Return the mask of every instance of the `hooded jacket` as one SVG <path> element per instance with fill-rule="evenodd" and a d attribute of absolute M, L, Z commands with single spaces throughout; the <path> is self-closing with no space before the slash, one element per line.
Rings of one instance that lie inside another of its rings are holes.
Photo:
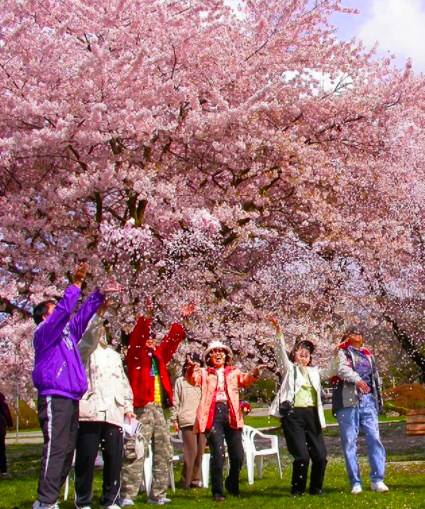
<path fill-rule="evenodd" d="M 87 389 L 87 381 L 83 364 L 77 346 L 90 320 L 104 300 L 104 296 L 97 291 L 91 294 L 80 307 L 75 316 L 70 318 L 77 304 L 81 291 L 76 285 L 70 285 L 65 291 L 63 297 L 54 309 L 52 314 L 39 324 L 34 335 L 33 344 L 35 351 L 34 369 L 32 374 L 33 382 L 38 391 L 39 396 L 55 395 L 76 400 L 80 399 Z"/>
<path fill-rule="evenodd" d="M 173 403 L 172 387 L 169 375 L 167 370 L 167 366 L 178 347 L 180 343 L 185 337 L 185 330 L 180 324 L 176 323 L 172 325 L 168 335 L 164 337 L 163 341 L 153 350 L 147 348 L 146 343 L 150 339 L 151 318 L 140 317 L 137 322 L 130 336 L 129 346 L 126 358 L 128 372 L 128 376 L 134 396 L 133 404 L 135 408 L 146 406 L 149 403 L 154 401 L 154 378 L 151 374 L 152 362 L 152 358 L 156 359 L 158 366 L 160 380 L 163 391 L 163 403 L 165 407 L 171 407 Z"/>
<path fill-rule="evenodd" d="M 104 320 L 96 316 L 92 320 L 78 345 L 81 356 L 85 366 L 88 382 L 88 389 L 81 399 L 79 407 L 79 421 L 88 421 L 106 422 L 122 428 L 124 421 L 124 415 L 129 412 L 133 412 L 133 396 L 130 385 L 124 371 L 120 354 L 108 346 L 99 343 L 104 334 Z"/>
<path fill-rule="evenodd" d="M 360 400 L 360 396 L 357 390 L 356 384 L 362 380 L 361 376 L 354 370 L 354 357 L 347 345 L 342 345 L 338 352 L 338 366 L 337 371 L 338 375 L 332 379 L 334 386 L 332 397 L 332 410 L 334 415 L 342 408 L 358 406 Z M 372 393 L 374 397 L 376 408 L 378 413 L 382 413 L 382 396 L 379 377 L 374 358 L 369 350 L 363 347 L 358 350 L 369 360 L 372 371 Z"/>

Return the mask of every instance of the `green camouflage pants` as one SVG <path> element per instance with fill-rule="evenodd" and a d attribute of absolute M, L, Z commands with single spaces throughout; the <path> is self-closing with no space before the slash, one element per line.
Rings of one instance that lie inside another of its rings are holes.
<path fill-rule="evenodd" d="M 135 499 L 138 493 L 143 474 L 143 464 L 145 455 L 149 454 L 149 443 L 151 443 L 153 457 L 152 476 L 152 482 L 151 493 L 147 495 L 151 498 L 160 498 L 165 497 L 168 484 L 168 478 L 169 464 L 173 454 L 169 429 L 165 419 L 162 407 L 149 404 L 147 406 L 135 409 L 136 415 L 141 424 L 141 430 L 138 437 L 133 437 L 127 440 L 124 446 L 124 457 L 121 478 L 121 483 L 120 498 Z"/>

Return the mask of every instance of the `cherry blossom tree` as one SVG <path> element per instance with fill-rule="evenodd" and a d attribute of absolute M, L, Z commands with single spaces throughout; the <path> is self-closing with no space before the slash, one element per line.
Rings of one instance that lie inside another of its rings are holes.
<path fill-rule="evenodd" d="M 17 326 L 34 303 L 50 295 L 61 295 L 75 264 L 86 258 L 91 268 L 87 290 L 110 276 L 126 286 L 126 295 L 116 303 L 111 319 L 118 333 L 130 330 L 148 295 L 153 300 L 160 325 L 179 318 L 180 303 L 194 301 L 198 309 L 189 328 L 192 340 L 201 344 L 213 338 L 225 338 L 244 362 L 268 361 L 273 367 L 273 335 L 266 321 L 270 313 L 277 315 L 289 340 L 308 335 L 318 344 L 319 360 L 328 358 L 343 329 L 354 320 L 365 324 L 383 363 L 391 364 L 395 341 L 400 339 L 403 360 L 409 355 L 423 372 L 423 204 L 423 79 L 412 74 L 409 62 L 401 72 L 393 67 L 390 59 L 379 60 L 358 41 L 339 42 L 327 20 L 333 12 L 344 10 L 338 0 L 245 1 L 237 12 L 218 0 L 69 0 L 4 0 L 1 8 L 0 39 L 0 121 L 2 291 L 0 301 L 7 318 L 2 322 L 3 338 L 20 345 L 26 325 Z M 12 349 L 3 344 L 3 355 L 13 359 Z M 194 347 L 190 342 L 181 349 L 183 354 Z"/>

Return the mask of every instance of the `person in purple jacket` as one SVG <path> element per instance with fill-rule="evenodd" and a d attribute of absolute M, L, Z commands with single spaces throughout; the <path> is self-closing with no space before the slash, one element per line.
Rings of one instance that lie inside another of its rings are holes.
<path fill-rule="evenodd" d="M 104 295 L 123 290 L 116 285 L 110 285 L 94 292 L 84 301 L 75 315 L 71 317 L 76 307 L 81 294 L 81 287 L 86 277 L 88 267 L 86 263 L 81 263 L 74 272 L 73 284 L 66 289 L 62 298 L 57 304 L 52 300 L 44 301 L 34 307 L 33 316 L 37 326 L 34 336 L 33 344 L 35 351 L 35 358 L 33 374 L 33 382 L 38 391 L 38 415 L 44 438 L 44 443 L 38 487 L 38 495 L 32 509 L 59 509 L 57 501 L 60 490 L 66 479 L 71 467 L 77 437 L 79 410 L 79 401 L 88 388 L 84 365 L 77 346 L 90 320 L 104 301 Z"/>

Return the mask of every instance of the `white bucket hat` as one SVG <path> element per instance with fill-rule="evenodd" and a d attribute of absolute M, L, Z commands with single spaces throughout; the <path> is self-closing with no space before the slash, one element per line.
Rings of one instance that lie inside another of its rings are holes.
<path fill-rule="evenodd" d="M 206 364 L 207 364 L 207 360 L 210 352 L 213 350 L 221 350 L 225 351 L 229 358 L 233 358 L 233 354 L 231 348 L 226 345 L 220 341 L 212 341 L 207 347 L 204 353 L 204 359 Z"/>

